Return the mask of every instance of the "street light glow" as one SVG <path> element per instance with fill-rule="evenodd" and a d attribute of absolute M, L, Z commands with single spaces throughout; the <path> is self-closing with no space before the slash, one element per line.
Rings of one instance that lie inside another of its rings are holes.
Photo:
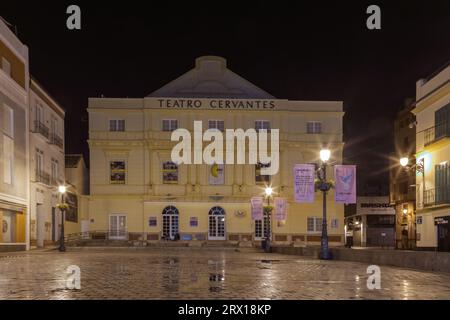
<path fill-rule="evenodd" d="M 60 193 L 62 194 L 66 193 L 66 187 L 62 185 L 58 187 L 59 194 Z"/>
<path fill-rule="evenodd" d="M 402 157 L 400 160 L 400 162 L 401 166 L 406 167 L 408 165 L 409 161 L 410 160 L 406 157 Z"/>
<path fill-rule="evenodd" d="M 267 196 L 271 196 L 273 191 L 274 190 L 270 187 L 266 187 L 265 190 L 266 197 Z"/>
<path fill-rule="evenodd" d="M 329 149 L 322 149 L 320 152 L 320 158 L 323 162 L 327 162 L 330 158 L 331 152 Z"/>

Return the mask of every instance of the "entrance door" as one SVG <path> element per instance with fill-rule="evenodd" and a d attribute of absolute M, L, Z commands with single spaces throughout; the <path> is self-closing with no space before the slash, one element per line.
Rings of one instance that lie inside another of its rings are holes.
<path fill-rule="evenodd" d="M 44 247 L 45 231 L 45 213 L 42 204 L 38 204 L 36 207 L 36 224 L 37 238 L 36 236 L 37 242 L 37 247 Z"/>
<path fill-rule="evenodd" d="M 270 237 L 270 220 L 268 214 L 264 214 L 264 219 L 262 220 L 255 220 L 255 235 L 254 233 L 255 240 L 262 240 Z"/>
<path fill-rule="evenodd" d="M 209 212 L 209 232 L 208 239 L 211 240 L 226 240 L 225 230 L 226 222 L 225 224 L 226 218 L 225 211 L 223 208 L 219 207 L 213 207 Z"/>
<path fill-rule="evenodd" d="M 179 212 L 177 208 L 173 206 L 169 206 L 164 209 L 162 213 L 163 221 L 163 235 L 164 239 L 169 239 L 173 240 L 179 236 Z"/>
<path fill-rule="evenodd" d="M 112 239 L 117 239 L 122 240 L 127 238 L 127 219 L 126 215 L 116 214 L 112 214 L 114 215 L 110 215 L 109 224 L 109 238 Z"/>
<path fill-rule="evenodd" d="M 450 235 L 449 228 L 447 224 L 439 224 L 438 227 L 438 251 L 450 252 Z"/>

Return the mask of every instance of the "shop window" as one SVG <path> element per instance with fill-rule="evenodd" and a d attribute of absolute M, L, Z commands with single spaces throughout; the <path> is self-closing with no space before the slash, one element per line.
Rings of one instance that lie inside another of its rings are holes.
<path fill-rule="evenodd" d="M 126 182 L 126 165 L 125 161 L 111 161 L 110 164 L 110 183 L 113 184 L 125 184 Z"/>
<path fill-rule="evenodd" d="M 178 182 L 178 165 L 173 162 L 169 161 L 163 163 L 163 171 L 162 169 L 163 176 L 163 184 L 177 184 Z"/>

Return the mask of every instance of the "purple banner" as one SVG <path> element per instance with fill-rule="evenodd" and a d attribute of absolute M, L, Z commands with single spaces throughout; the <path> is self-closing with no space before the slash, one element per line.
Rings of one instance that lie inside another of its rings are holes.
<path fill-rule="evenodd" d="M 294 187 L 295 201 L 298 203 L 310 203 L 314 202 L 314 196 L 315 192 L 314 188 L 315 170 L 315 165 L 307 164 L 296 164 L 294 167 Z"/>
<path fill-rule="evenodd" d="M 252 219 L 255 220 L 263 220 L 264 215 L 263 210 L 263 197 L 252 197 L 251 199 L 252 215 Z"/>
<path fill-rule="evenodd" d="M 287 203 L 286 198 L 276 198 L 274 199 L 275 209 L 275 217 L 276 221 L 285 221 L 287 218 Z"/>
<path fill-rule="evenodd" d="M 356 165 L 337 165 L 334 167 L 335 185 L 335 202 L 338 203 L 352 204 L 356 203 Z"/>

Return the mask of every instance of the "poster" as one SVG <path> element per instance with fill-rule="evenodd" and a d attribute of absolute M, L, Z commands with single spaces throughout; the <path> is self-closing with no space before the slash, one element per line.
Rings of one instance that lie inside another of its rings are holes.
<path fill-rule="evenodd" d="M 65 196 L 64 201 L 68 206 L 68 207 L 65 211 L 65 220 L 68 221 L 77 223 L 78 221 L 78 202 L 77 195 L 73 193 L 67 192 L 66 192 Z"/>
<path fill-rule="evenodd" d="M 173 162 L 168 161 L 163 163 L 163 171 L 162 169 L 163 177 L 163 183 L 166 184 L 177 184 L 178 182 L 178 165 Z"/>
<path fill-rule="evenodd" d="M 214 164 L 210 166 L 209 175 L 209 184 L 212 185 L 222 185 L 225 183 L 224 178 L 224 165 L 222 164 Z"/>
<path fill-rule="evenodd" d="M 275 209 L 275 220 L 278 221 L 285 221 L 287 218 L 287 203 L 286 198 L 276 198 L 274 199 Z"/>
<path fill-rule="evenodd" d="M 335 202 L 338 203 L 352 204 L 356 203 L 356 165 L 337 165 L 334 167 L 335 185 Z"/>
<path fill-rule="evenodd" d="M 110 183 L 113 184 L 125 184 L 125 161 L 111 161 L 110 164 Z"/>
<path fill-rule="evenodd" d="M 295 201 L 298 203 L 310 203 L 314 202 L 314 195 L 315 191 L 314 189 L 315 169 L 315 165 L 311 164 L 296 164 L 294 167 L 294 189 Z"/>
<path fill-rule="evenodd" d="M 263 211 L 263 197 L 254 197 L 252 198 L 251 199 L 252 215 L 252 219 L 255 220 L 262 220 L 264 216 Z"/>

